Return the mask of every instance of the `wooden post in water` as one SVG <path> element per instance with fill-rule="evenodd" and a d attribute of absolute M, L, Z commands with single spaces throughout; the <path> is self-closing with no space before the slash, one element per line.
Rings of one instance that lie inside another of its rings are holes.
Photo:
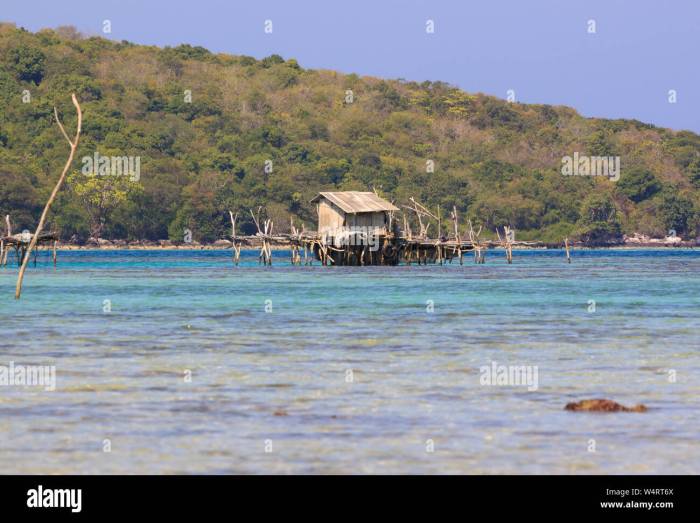
<path fill-rule="evenodd" d="M 3 240 L 3 253 L 0 257 L 0 266 L 7 267 L 7 262 L 9 251 L 9 244 L 5 246 Z M 12 234 L 12 230 L 9 213 L 5 218 L 6 226 L 6 236 L 9 238 Z"/>
<path fill-rule="evenodd" d="M 269 241 L 269 237 L 272 233 L 273 223 L 270 218 L 264 221 L 264 233 L 265 237 L 263 239 L 263 248 L 265 252 L 264 258 L 268 266 L 272 266 L 271 245 Z"/>
<path fill-rule="evenodd" d="M 266 219 L 263 223 L 263 228 L 260 227 L 259 217 L 262 207 L 258 208 L 257 216 L 250 210 L 251 215 L 257 228 L 256 236 L 261 237 L 262 243 L 259 258 L 259 263 L 268 266 L 272 266 L 271 246 L 270 242 L 273 228 L 273 223 L 271 219 Z"/>
<path fill-rule="evenodd" d="M 473 247 L 475 255 L 475 263 L 480 264 L 485 264 L 485 254 L 483 251 L 486 247 L 480 244 L 479 237 L 482 231 L 482 227 L 480 226 L 478 231 L 474 231 L 473 226 L 471 220 L 468 220 L 469 230 L 469 234 L 470 242 Z"/>
<path fill-rule="evenodd" d="M 291 240 L 290 244 L 291 254 L 290 261 L 292 265 L 296 265 L 297 259 L 298 249 L 293 242 L 294 242 L 294 237 L 297 236 L 293 221 L 293 217 L 290 216 L 290 230 Z"/>
<path fill-rule="evenodd" d="M 297 229 L 294 224 L 292 216 L 290 219 L 290 237 L 291 259 L 291 265 L 301 265 L 301 257 L 300 250 L 303 245 L 304 251 L 305 262 L 307 257 L 305 244 L 303 238 L 305 230 L 305 226 L 302 222 L 302 229 Z"/>
<path fill-rule="evenodd" d="M 568 237 L 566 237 L 564 243 L 565 243 L 565 247 L 566 253 L 567 263 L 571 263 L 571 260 L 569 246 L 569 242 Z"/>
<path fill-rule="evenodd" d="M 505 250 L 507 262 L 508 264 L 512 264 L 512 247 L 514 239 L 514 230 L 506 225 L 504 228 L 504 236 L 502 239 L 497 227 L 496 230 L 497 234 L 500 241 Z"/>
<path fill-rule="evenodd" d="M 237 214 L 235 215 L 229 210 L 230 217 L 232 229 L 232 260 L 235 266 L 238 266 L 240 258 L 240 252 L 241 248 L 240 243 L 236 243 L 237 238 L 236 233 L 236 228 Z"/>
<path fill-rule="evenodd" d="M 459 233 L 458 218 L 456 207 L 457 206 L 453 206 L 452 215 L 454 229 L 454 233 L 456 244 L 457 244 L 456 248 L 456 252 L 459 258 L 460 265 L 463 265 L 463 260 L 462 245 L 461 238 Z"/>

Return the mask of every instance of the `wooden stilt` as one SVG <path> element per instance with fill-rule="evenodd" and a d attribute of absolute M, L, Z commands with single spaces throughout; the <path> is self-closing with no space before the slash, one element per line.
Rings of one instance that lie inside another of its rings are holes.
<path fill-rule="evenodd" d="M 504 228 L 504 235 L 502 239 L 500 233 L 497 228 L 496 230 L 500 243 L 504 247 L 506 255 L 507 263 L 512 265 L 512 248 L 514 240 L 514 231 L 511 227 L 506 225 Z"/>
<path fill-rule="evenodd" d="M 3 240 L 4 251 L 4 255 L 0 257 L 0 266 L 6 267 L 7 265 L 8 253 L 9 249 L 9 245 L 5 246 Z M 6 227 L 6 236 L 9 238 L 12 234 L 12 229 L 10 220 L 10 216 L 8 213 L 5 217 Z"/>
<path fill-rule="evenodd" d="M 482 226 L 479 227 L 478 231 L 474 230 L 471 220 L 468 220 L 468 225 L 469 227 L 468 234 L 470 242 L 474 250 L 475 263 L 480 264 L 485 263 L 485 255 L 486 245 L 482 245 L 479 239 L 479 237 L 482 231 Z"/>
<path fill-rule="evenodd" d="M 229 214 L 231 222 L 232 231 L 231 235 L 232 247 L 232 261 L 236 267 L 238 266 L 240 258 L 240 253 L 241 247 L 240 243 L 237 243 L 236 228 L 237 212 L 235 216 L 229 209 Z"/>
<path fill-rule="evenodd" d="M 263 208 L 259 206 L 257 213 L 257 217 L 250 209 L 250 213 L 256 226 L 258 232 L 256 234 L 262 241 L 259 257 L 259 263 L 268 266 L 272 266 L 271 243 L 273 227 L 273 223 L 271 219 L 268 219 L 263 222 L 263 227 L 260 226 L 260 212 Z"/>

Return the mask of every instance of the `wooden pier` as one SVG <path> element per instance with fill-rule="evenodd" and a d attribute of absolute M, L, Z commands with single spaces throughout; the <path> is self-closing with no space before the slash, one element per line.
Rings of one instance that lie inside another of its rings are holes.
<path fill-rule="evenodd" d="M 272 265 L 273 247 L 289 248 L 291 265 L 310 265 L 316 260 L 324 266 L 394 266 L 402 263 L 421 265 L 454 263 L 464 264 L 465 255 L 473 255 L 474 263 L 485 264 L 487 250 L 503 249 L 507 262 L 513 263 L 513 247 L 553 247 L 541 242 L 515 241 L 513 230 L 507 226 L 495 231 L 498 239 L 481 239 L 482 228 L 475 229 L 469 219 L 464 230 L 460 228 L 456 207 L 451 210 L 448 222 L 443 224 L 439 208 L 436 215 L 411 198 L 411 205 L 404 208 L 414 212 L 418 231 L 414 231 L 410 224 L 409 213 L 403 211 L 401 227 L 393 214 L 400 209 L 371 193 L 322 193 L 340 201 L 348 211 L 343 212 L 320 208 L 327 202 L 319 202 L 319 231 L 307 231 L 303 224 L 299 227 L 290 219 L 289 232 L 275 233 L 272 219 L 263 217 L 263 208 L 259 207 L 256 212 L 249 211 L 258 233 L 241 237 L 235 232 L 239 216 L 229 211 L 231 224 L 232 260 L 235 266 L 239 264 L 242 246 L 259 249 L 259 264 L 268 266 Z M 0 267 L 7 267 L 10 250 L 14 250 L 18 267 L 22 265 L 34 235 L 28 231 L 13 235 L 9 216 L 6 216 L 6 234 L 0 237 Z M 56 232 L 40 232 L 32 254 L 36 265 L 38 252 L 42 246 L 52 250 L 53 265 L 57 265 L 57 246 L 60 235 Z M 433 239 L 427 234 L 433 224 L 440 235 Z M 564 243 L 569 264 L 571 243 L 566 239 Z M 358 200 L 370 199 L 369 208 L 360 206 Z M 359 207 L 362 212 L 350 212 Z"/>
<path fill-rule="evenodd" d="M 515 241 L 515 230 L 507 226 L 496 230 L 497 240 L 481 239 L 482 228 L 475 230 L 470 219 L 466 230 L 461 230 L 456 207 L 450 212 L 449 218 L 444 224 L 439 207 L 435 214 L 412 198 L 402 214 L 402 227 L 394 217 L 399 208 L 379 197 L 376 193 L 351 191 L 321 193 L 311 201 L 317 203 L 318 231 L 309 232 L 302 226 L 300 230 L 290 219 L 290 233 L 273 233 L 274 222 L 260 218 L 262 207 L 250 212 L 258 232 L 251 236 L 238 236 L 235 230 L 237 217 L 231 211 L 233 262 L 238 265 L 242 245 L 260 248 L 259 264 L 272 265 L 272 246 L 290 247 L 292 265 L 310 265 L 314 259 L 324 265 L 346 266 L 397 265 L 401 263 L 422 265 L 458 262 L 464 264 L 464 254 L 473 253 L 475 263 L 484 264 L 487 250 L 502 248 L 508 263 L 513 263 L 513 247 L 545 247 L 542 242 Z M 430 238 L 428 233 L 432 224 L 437 231 L 437 238 Z M 413 216 L 418 227 L 417 233 L 412 230 L 409 216 Z"/>
<path fill-rule="evenodd" d="M 290 262 L 294 265 L 309 265 L 318 260 L 323 266 L 354 266 L 414 264 L 418 265 L 458 263 L 463 266 L 466 255 L 473 255 L 474 263 L 484 264 L 487 250 L 502 250 L 508 263 L 513 263 L 512 247 L 553 247 L 540 242 L 514 241 L 505 246 L 501 241 L 483 240 L 476 246 L 469 240 L 445 239 L 409 239 L 403 236 L 386 235 L 380 238 L 381 249 L 373 250 L 367 246 L 347 245 L 335 248 L 331 238 L 315 233 L 306 233 L 302 236 L 287 234 L 268 235 L 264 239 L 257 235 L 247 236 L 237 236 L 233 249 L 233 261 L 237 266 L 240 261 L 240 249 L 244 247 L 260 249 L 259 263 L 263 265 L 272 265 L 272 247 L 287 247 L 290 251 Z"/>

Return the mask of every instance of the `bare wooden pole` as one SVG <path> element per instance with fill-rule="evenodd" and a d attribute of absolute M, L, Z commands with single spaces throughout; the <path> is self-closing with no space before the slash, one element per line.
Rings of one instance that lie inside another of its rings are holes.
<path fill-rule="evenodd" d="M 237 238 L 236 233 L 236 229 L 237 213 L 235 216 L 229 209 L 229 214 L 231 222 L 232 230 L 232 260 L 234 265 L 238 266 L 240 258 L 240 253 L 241 247 L 240 243 L 236 243 Z"/>
<path fill-rule="evenodd" d="M 412 238 L 412 231 L 406 213 L 402 213 L 403 220 L 404 226 L 404 237 L 409 240 L 413 239 Z"/>
<path fill-rule="evenodd" d="M 457 245 L 455 251 L 459 258 L 460 265 L 464 264 L 463 263 L 462 243 L 459 231 L 458 216 L 456 206 L 453 206 L 452 215 L 454 230 L 455 241 Z"/>
<path fill-rule="evenodd" d="M 514 239 L 514 231 L 508 226 L 504 226 L 504 236 L 502 239 L 497 227 L 496 230 L 497 234 L 502 246 L 504 247 L 508 264 L 512 264 L 512 247 Z"/>
<path fill-rule="evenodd" d="M 290 217 L 290 235 L 291 261 L 292 265 L 301 265 L 301 258 L 300 249 L 304 247 L 304 257 L 306 263 L 307 257 L 306 248 L 306 244 L 304 240 L 305 226 L 303 222 L 300 230 L 294 225 L 294 221 L 292 217 Z"/>
<path fill-rule="evenodd" d="M 273 222 L 270 218 L 263 222 L 263 229 L 260 225 L 260 213 L 262 206 L 258 207 L 257 216 L 250 209 L 250 212 L 258 231 L 256 234 L 257 237 L 261 238 L 262 242 L 261 249 L 259 256 L 259 263 L 269 266 L 273 265 L 272 264 L 271 244 L 273 227 Z"/>
<path fill-rule="evenodd" d="M 512 256 L 512 252 L 514 237 L 514 231 L 509 227 L 511 226 L 506 226 L 504 230 L 506 238 L 507 246 L 507 250 L 508 264 L 512 264 L 513 259 Z"/>
<path fill-rule="evenodd" d="M 570 251 L 569 246 L 569 242 L 568 237 L 566 237 L 564 242 L 565 244 L 566 253 L 567 263 L 571 263 Z"/>
<path fill-rule="evenodd" d="M 485 264 L 485 255 L 483 251 L 487 247 L 480 244 L 479 237 L 482 231 L 482 227 L 480 226 L 478 231 L 474 231 L 473 226 L 471 220 L 468 220 L 469 230 L 469 237 L 475 253 L 475 263 L 480 264 Z"/>
<path fill-rule="evenodd" d="M 4 241 L 2 241 L 4 247 L 3 254 L 0 254 L 0 266 L 6 266 L 9 252 L 9 245 L 4 246 Z M 5 217 L 6 227 L 6 236 L 9 237 L 12 235 L 12 229 L 10 220 L 10 216 L 8 213 Z"/>
<path fill-rule="evenodd" d="M 70 153 L 61 175 L 46 204 L 41 216 L 35 232 L 31 240 L 20 269 L 16 286 L 15 298 L 19 300 L 21 293 L 22 283 L 30 253 L 35 247 L 51 206 L 57 194 L 63 183 L 68 170 L 72 164 L 79 141 L 82 123 L 82 111 L 75 94 L 72 94 L 72 100 L 77 112 L 77 127 L 75 136 L 72 141 L 68 136 L 58 116 L 56 108 L 54 106 L 54 112 L 57 123 L 62 133 L 70 145 Z"/>
<path fill-rule="evenodd" d="M 292 242 L 290 246 L 291 250 L 291 264 L 294 265 L 296 264 L 296 260 L 298 251 L 296 246 L 295 246 L 293 242 Z M 293 219 L 294 218 L 290 216 L 290 236 L 292 237 L 296 236 L 296 230 L 294 226 Z"/>
<path fill-rule="evenodd" d="M 420 232 L 419 239 L 426 239 L 428 230 L 430 223 L 424 225 L 422 221 L 422 216 L 427 216 L 436 220 L 439 221 L 439 217 L 432 213 L 427 208 L 416 201 L 415 198 L 411 197 L 410 200 L 414 206 L 404 206 L 407 208 L 414 211 L 416 214 L 418 219 Z"/>

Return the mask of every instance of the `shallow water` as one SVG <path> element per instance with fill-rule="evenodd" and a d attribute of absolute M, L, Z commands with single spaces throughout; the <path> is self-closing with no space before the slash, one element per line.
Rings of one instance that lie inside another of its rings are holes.
<path fill-rule="evenodd" d="M 42 253 L 38 266 L 27 271 L 22 300 L 12 299 L 17 268 L 0 269 L 0 365 L 56 365 L 56 391 L 0 385 L 0 468 L 6 473 L 607 473 L 700 473 L 700 250 L 641 250 L 637 251 L 575 251 L 572 265 L 566 264 L 560 251 L 515 251 L 513 265 L 506 265 L 502 252 L 489 252 L 486 264 L 350 268 L 290 267 L 285 252 L 275 252 L 273 268 L 258 267 L 256 252 L 243 252 L 243 266 L 233 268 L 229 251 L 61 251 L 56 272 Z M 538 387 L 481 384 L 481 367 L 497 364 L 537 367 Z M 573 413 L 562 410 L 567 402 L 596 397 L 610 398 L 624 404 L 645 403 L 648 413 Z"/>

